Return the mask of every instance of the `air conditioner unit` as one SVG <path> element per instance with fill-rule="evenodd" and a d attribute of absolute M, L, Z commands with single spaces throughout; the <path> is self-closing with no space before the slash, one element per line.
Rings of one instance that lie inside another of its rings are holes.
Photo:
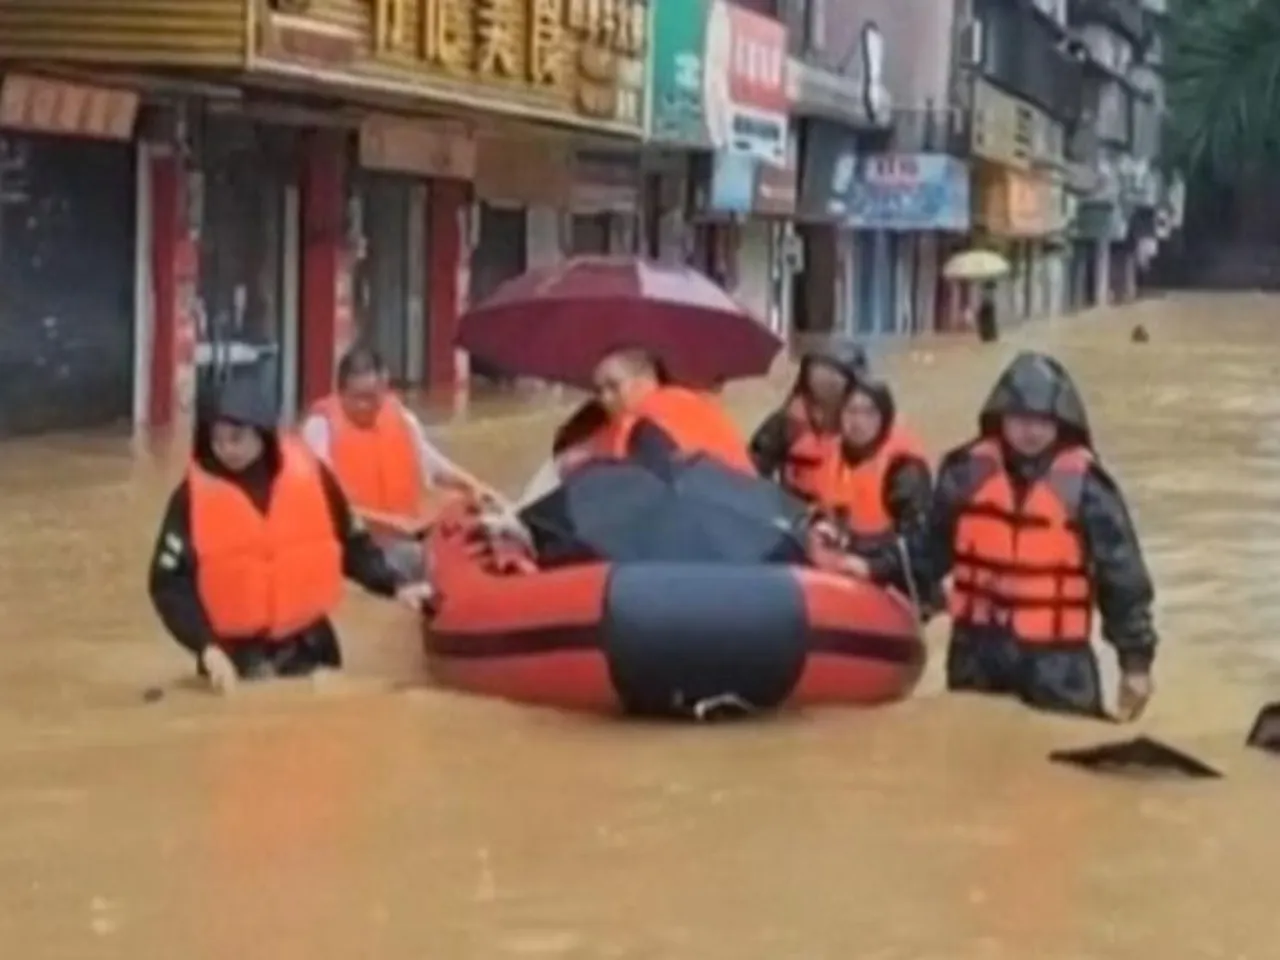
<path fill-rule="evenodd" d="M 963 26 L 960 32 L 959 45 L 959 52 L 961 64 L 966 67 L 980 67 L 984 59 L 984 36 L 983 25 L 980 20 L 972 20 Z"/>

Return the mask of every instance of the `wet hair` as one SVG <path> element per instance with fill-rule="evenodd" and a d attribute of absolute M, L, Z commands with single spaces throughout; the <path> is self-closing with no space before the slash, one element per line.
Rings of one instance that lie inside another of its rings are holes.
<path fill-rule="evenodd" d="M 339 389 L 346 387 L 353 378 L 370 375 L 384 375 L 388 369 L 385 359 L 377 349 L 367 345 L 359 344 L 350 348 L 341 358 L 338 365 L 336 376 Z"/>

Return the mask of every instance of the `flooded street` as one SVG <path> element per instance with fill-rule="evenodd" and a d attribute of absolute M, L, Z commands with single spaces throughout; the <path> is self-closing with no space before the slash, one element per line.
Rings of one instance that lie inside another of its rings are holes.
<path fill-rule="evenodd" d="M 0 479 L 0 942 L 15 958 L 277 960 L 573 958 L 583 960 L 1128 960 L 1135 958 L 1273 960 L 1280 922 L 1264 881 L 1280 858 L 1280 834 L 1271 828 L 1280 762 L 1240 747 L 1256 708 L 1280 693 L 1280 356 L 1277 300 L 1238 296 L 1171 299 L 1024 328 L 986 350 L 967 339 L 919 343 L 885 358 L 906 414 L 936 452 L 967 437 L 995 374 L 1021 345 L 1048 349 L 1064 359 L 1087 398 L 1100 451 L 1128 493 L 1159 588 L 1157 698 L 1139 729 L 1187 748 L 1228 772 L 1223 783 L 1134 783 L 1095 779 L 1045 763 L 1048 750 L 1116 737 L 1116 727 L 1031 715 L 1007 703 L 941 696 L 938 660 L 916 700 L 876 712 L 832 711 L 718 729 L 613 724 L 483 701 L 422 687 L 416 629 L 398 606 L 352 597 L 340 621 L 352 670 L 340 680 L 249 690 L 228 703 L 181 686 L 189 662 L 161 632 L 145 600 L 146 560 L 175 462 L 117 440 L 52 439 L 4 446 Z M 468 467 L 514 491 L 540 458 L 556 414 L 545 410 L 441 427 L 440 441 Z M 730 395 L 752 425 L 778 393 L 754 384 Z M 159 684 L 169 691 L 159 703 L 144 703 L 142 690 Z M 1150 344 L 1128 342 L 1135 322 L 1149 327 Z"/>

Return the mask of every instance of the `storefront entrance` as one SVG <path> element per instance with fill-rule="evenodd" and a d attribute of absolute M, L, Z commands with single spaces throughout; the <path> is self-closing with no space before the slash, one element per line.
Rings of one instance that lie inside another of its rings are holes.
<path fill-rule="evenodd" d="M 90 140 L 0 133 L 0 436 L 102 426 L 132 419 L 134 362 L 136 186 L 134 145 Z"/>
<path fill-rule="evenodd" d="M 193 197 L 193 218 L 199 238 L 199 287 L 202 310 L 197 351 L 201 390 L 232 373 L 257 376 L 276 394 L 283 410 L 292 410 L 296 401 L 298 326 L 298 195 L 296 185 L 297 140 L 292 129 L 261 126 L 236 118 L 207 118 L 202 131 L 199 175 Z"/>
<path fill-rule="evenodd" d="M 478 239 L 472 258 L 471 271 L 470 303 L 479 303 L 506 281 L 525 273 L 528 253 L 526 210 L 521 207 L 505 207 L 482 203 Z M 505 371 L 499 371 L 477 359 L 472 358 L 472 375 L 493 380 L 505 377 Z"/>
<path fill-rule="evenodd" d="M 365 174 L 360 185 L 363 245 L 357 262 L 355 288 L 357 318 L 361 339 L 375 346 L 386 360 L 393 382 L 400 387 L 421 384 L 425 367 L 426 238 L 425 233 L 427 193 L 426 183 L 411 178 L 380 174 Z"/>

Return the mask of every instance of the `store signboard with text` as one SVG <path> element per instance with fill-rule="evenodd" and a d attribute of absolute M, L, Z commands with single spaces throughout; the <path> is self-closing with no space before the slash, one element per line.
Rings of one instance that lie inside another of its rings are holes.
<path fill-rule="evenodd" d="M 256 0 L 260 7 L 249 64 L 251 72 L 284 75 L 317 87 L 348 88 L 451 102 L 466 111 L 490 112 L 537 121 L 565 123 L 639 137 L 643 132 L 649 36 L 649 0 L 562 0 L 550 3 L 491 0 L 293 0 L 287 3 Z"/>
<path fill-rule="evenodd" d="M 856 229 L 913 232 L 918 231 L 967 232 L 971 223 L 970 178 L 968 167 L 957 158 L 940 154 L 872 154 L 862 158 L 858 164 L 851 191 L 848 224 Z"/>
<path fill-rule="evenodd" d="M 1049 235 L 1062 229 L 1063 205 L 1061 199 L 1062 189 L 1047 178 L 1009 169 L 985 168 L 978 182 L 977 223 L 993 235 L 1011 238 L 1035 238 Z"/>
<path fill-rule="evenodd" d="M 790 96 L 787 81 L 786 28 L 776 20 L 740 8 L 724 0 L 655 0 L 652 51 L 649 73 L 651 89 L 649 125 L 650 140 L 664 144 L 754 156 L 762 161 L 782 165 L 786 160 Z"/>

